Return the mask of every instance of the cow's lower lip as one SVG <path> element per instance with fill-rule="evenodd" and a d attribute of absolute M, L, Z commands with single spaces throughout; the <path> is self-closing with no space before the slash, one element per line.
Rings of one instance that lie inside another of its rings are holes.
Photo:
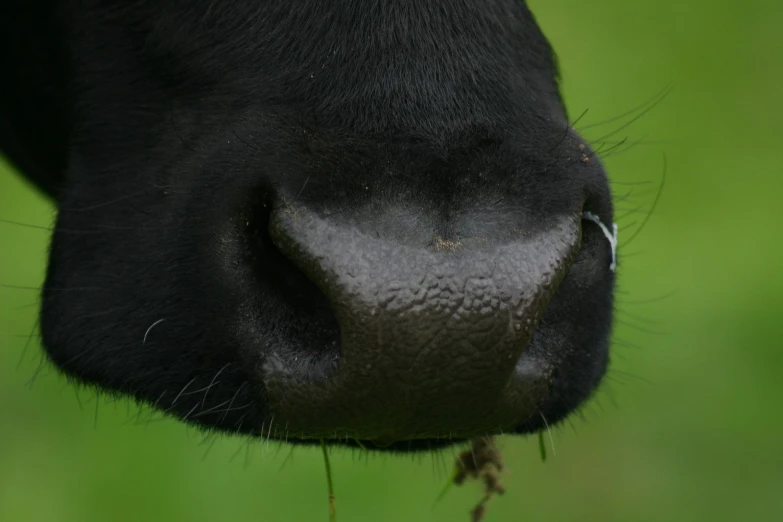
<path fill-rule="evenodd" d="M 509 423 L 499 430 L 497 426 L 475 426 L 470 430 L 444 429 L 443 434 L 433 437 L 425 434 L 405 433 L 398 436 L 358 434 L 344 433 L 329 434 L 323 431 L 317 432 L 286 430 L 286 440 L 306 444 L 318 444 L 325 443 L 385 452 L 409 452 L 435 450 L 457 444 L 461 444 L 478 437 L 508 434 L 523 434 L 536 432 L 546 427 L 549 415 L 541 411 L 541 406 L 547 397 L 552 368 L 523 354 L 518 362 L 516 373 L 527 382 L 537 382 L 544 386 L 539 397 L 530 396 L 529 412 L 521 422 Z M 280 420 L 284 424 L 288 421 Z"/>

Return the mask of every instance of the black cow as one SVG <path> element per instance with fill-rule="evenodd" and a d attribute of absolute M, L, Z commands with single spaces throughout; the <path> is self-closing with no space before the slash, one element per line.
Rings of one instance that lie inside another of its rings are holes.
<path fill-rule="evenodd" d="M 58 206 L 40 320 L 44 347 L 54 364 L 74 380 L 137 399 L 188 422 L 207 428 L 303 443 L 318 441 L 400 451 L 430 449 L 487 434 L 534 432 L 563 419 L 592 394 L 606 370 L 613 303 L 613 252 L 601 227 L 613 218 L 608 180 L 599 161 L 571 127 L 559 91 L 556 59 L 527 7 L 521 0 L 5 0 L 0 8 L 0 150 Z"/>

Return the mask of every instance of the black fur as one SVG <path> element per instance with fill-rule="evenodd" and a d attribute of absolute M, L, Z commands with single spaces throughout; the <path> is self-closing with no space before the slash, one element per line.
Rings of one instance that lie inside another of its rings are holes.
<path fill-rule="evenodd" d="M 614 284 L 609 248 L 597 226 L 579 219 L 585 209 L 611 224 L 612 210 L 607 180 L 598 158 L 585 161 L 583 141 L 570 127 L 560 94 L 555 57 L 528 9 L 521 0 L 369 1 L 363 0 L 132 0 L 9 0 L 0 7 L 0 150 L 59 205 L 41 316 L 44 345 L 52 361 L 68 375 L 110 391 L 127 394 L 200 426 L 303 442 L 316 440 L 402 450 L 430 448 L 486 433 L 530 432 L 563 419 L 592 393 L 606 370 Z"/>

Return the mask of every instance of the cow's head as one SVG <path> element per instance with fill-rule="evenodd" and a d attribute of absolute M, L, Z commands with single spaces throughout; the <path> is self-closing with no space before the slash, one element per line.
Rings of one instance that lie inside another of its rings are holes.
<path fill-rule="evenodd" d="M 45 290 L 42 323 L 44 343 L 52 360 L 69 375 L 111 391 L 128 394 L 187 421 L 222 430 L 297 441 L 319 440 L 401 450 L 429 448 L 485 434 L 530 432 L 563 419 L 593 392 L 606 370 L 613 301 L 612 252 L 598 224 L 582 218 L 586 211 L 607 225 L 613 220 L 610 194 L 604 168 L 570 126 L 558 89 L 556 63 L 549 45 L 523 2 L 417 2 L 247 1 L 190 3 L 155 0 L 121 5 L 93 0 L 71 8 L 62 42 L 68 72 L 66 173 L 47 187 L 56 194 L 59 210 Z"/>

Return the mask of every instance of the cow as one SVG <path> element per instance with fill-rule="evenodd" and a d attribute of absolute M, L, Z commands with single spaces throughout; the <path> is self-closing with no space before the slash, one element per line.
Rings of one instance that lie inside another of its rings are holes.
<path fill-rule="evenodd" d="M 572 126 L 560 92 L 557 58 L 527 5 L 522 0 L 198 0 L 6 0 L 0 8 L 0 152 L 57 205 L 40 314 L 41 342 L 50 361 L 71 380 L 114 395 L 130 397 L 189 424 L 210 430 L 305 444 L 320 443 L 394 452 L 427 451 L 493 434 L 530 434 L 559 423 L 587 401 L 601 382 L 608 366 L 615 286 L 612 195 L 601 159 Z"/>

